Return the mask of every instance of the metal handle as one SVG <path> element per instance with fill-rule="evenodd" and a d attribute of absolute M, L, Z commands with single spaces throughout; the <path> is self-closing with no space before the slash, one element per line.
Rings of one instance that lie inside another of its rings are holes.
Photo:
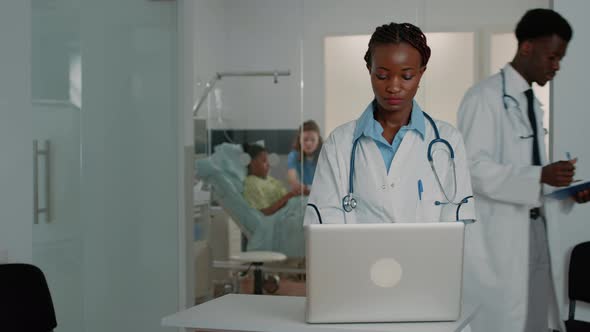
<path fill-rule="evenodd" d="M 38 140 L 33 140 L 33 170 L 34 174 L 33 178 L 34 190 L 33 196 L 34 204 L 34 224 L 39 224 L 39 214 L 45 213 L 46 217 L 46 222 L 50 222 L 52 218 L 51 209 L 51 201 L 50 197 L 51 191 L 50 170 L 51 158 L 50 142 L 48 140 L 44 141 L 44 149 L 40 151 Z M 45 208 L 39 208 L 39 157 L 44 155 L 45 159 L 45 165 L 44 169 L 45 177 Z"/>

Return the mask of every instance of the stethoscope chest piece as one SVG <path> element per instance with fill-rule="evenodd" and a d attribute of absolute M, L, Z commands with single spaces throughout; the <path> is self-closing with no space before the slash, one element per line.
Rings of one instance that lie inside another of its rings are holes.
<path fill-rule="evenodd" d="M 346 212 L 350 212 L 357 207 L 357 202 L 355 198 L 354 199 L 350 193 L 343 197 L 342 204 L 343 208 Z"/>

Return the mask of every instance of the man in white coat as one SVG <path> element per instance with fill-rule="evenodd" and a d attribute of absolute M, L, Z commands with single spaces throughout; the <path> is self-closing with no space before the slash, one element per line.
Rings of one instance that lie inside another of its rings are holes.
<path fill-rule="evenodd" d="M 572 35 L 572 28 L 560 14 L 548 9 L 534 9 L 527 12 L 518 23 L 515 33 L 519 43 L 515 58 L 498 73 L 478 83 L 467 91 L 459 109 L 458 126 L 464 137 L 472 178 L 473 189 L 477 204 L 477 223 L 472 225 L 466 251 L 466 288 L 479 295 L 482 307 L 471 326 L 474 332 L 508 331 L 513 332 L 545 332 L 549 329 L 562 329 L 553 283 L 561 281 L 561 269 L 551 265 L 548 243 L 554 244 L 558 236 L 558 215 L 571 208 L 571 200 L 559 202 L 544 201 L 543 194 L 551 189 L 544 186 L 562 187 L 570 185 L 575 173 L 575 159 L 548 163 L 544 141 L 543 117 L 539 102 L 532 93 L 531 86 L 533 82 L 543 86 L 555 76 Z M 584 190 L 573 198 L 579 202 L 589 201 L 590 193 Z"/>

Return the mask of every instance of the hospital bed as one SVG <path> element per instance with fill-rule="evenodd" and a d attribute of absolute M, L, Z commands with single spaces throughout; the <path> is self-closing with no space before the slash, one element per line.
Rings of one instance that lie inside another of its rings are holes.
<path fill-rule="evenodd" d="M 265 216 L 258 210 L 250 206 L 243 197 L 243 184 L 247 173 L 245 164 L 248 160 L 240 145 L 224 143 L 216 146 L 215 151 L 209 158 L 196 160 L 196 176 L 210 186 L 216 199 L 225 211 L 236 223 L 247 239 L 247 251 L 271 251 L 283 253 L 290 258 L 302 258 L 304 254 L 303 219 L 307 197 L 295 197 L 289 200 L 285 206 L 271 216 Z"/>

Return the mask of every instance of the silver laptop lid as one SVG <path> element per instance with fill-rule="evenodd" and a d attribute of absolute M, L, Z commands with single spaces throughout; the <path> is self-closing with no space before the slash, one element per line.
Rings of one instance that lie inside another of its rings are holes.
<path fill-rule="evenodd" d="M 460 222 L 443 222 L 437 223 L 347 224 L 305 225 L 307 284 L 307 321 L 311 323 L 380 322 L 423 321 L 445 321 L 458 319 L 460 312 L 463 256 L 464 224 Z"/>

